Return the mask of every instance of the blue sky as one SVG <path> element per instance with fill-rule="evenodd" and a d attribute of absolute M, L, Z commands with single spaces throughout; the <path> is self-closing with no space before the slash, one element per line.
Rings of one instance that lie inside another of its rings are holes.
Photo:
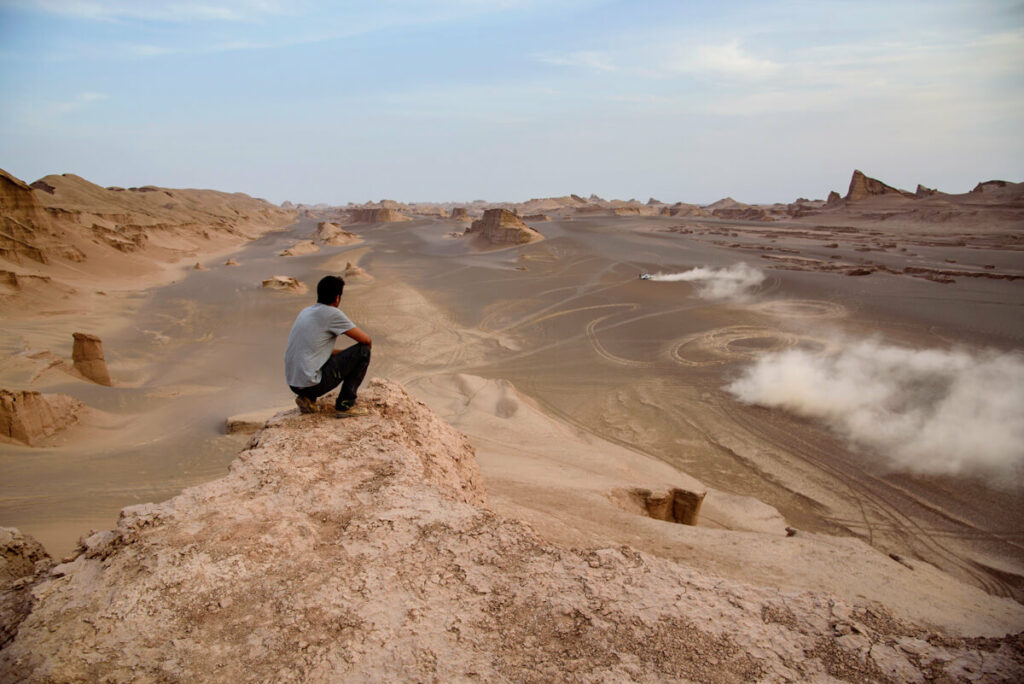
<path fill-rule="evenodd" d="M 728 195 L 747 202 L 786 201 L 844 191 L 854 168 L 911 191 L 918 183 L 960 193 L 989 178 L 1024 179 L 1024 1 L 999 0 L 718 2 L 578 0 L 399 0 L 318 2 L 259 0 L 132 1 L 66 0 L 0 0 L 0 167 L 30 182 L 49 173 L 73 172 L 101 185 L 207 187 L 296 202 L 521 200 L 572 193 L 707 203 Z"/>

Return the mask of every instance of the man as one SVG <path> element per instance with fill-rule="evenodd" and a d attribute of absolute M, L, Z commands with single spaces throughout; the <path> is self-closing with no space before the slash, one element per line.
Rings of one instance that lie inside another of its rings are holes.
<path fill-rule="evenodd" d="M 370 336 L 352 323 L 339 307 L 345 281 L 335 276 L 324 276 L 317 285 L 317 303 L 302 310 L 298 315 L 291 330 L 284 358 L 287 384 L 297 396 L 295 401 L 302 413 L 316 413 L 316 399 L 341 384 L 341 389 L 335 404 L 337 418 L 342 418 L 367 415 L 367 408 L 355 406 L 358 388 L 364 378 L 370 360 L 372 343 Z M 334 349 L 335 340 L 341 333 L 351 338 L 357 343 L 345 349 Z"/>

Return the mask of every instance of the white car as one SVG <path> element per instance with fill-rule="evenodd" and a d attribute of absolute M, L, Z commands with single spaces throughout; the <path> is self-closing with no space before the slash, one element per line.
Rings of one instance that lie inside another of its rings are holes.
<path fill-rule="evenodd" d="M 651 275 L 650 273 L 641 273 L 638 277 L 642 280 L 650 280 L 652 276 Z"/>

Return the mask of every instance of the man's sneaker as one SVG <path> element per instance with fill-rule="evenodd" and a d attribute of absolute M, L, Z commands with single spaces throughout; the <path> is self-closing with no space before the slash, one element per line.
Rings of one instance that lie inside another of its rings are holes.
<path fill-rule="evenodd" d="M 295 401 L 301 413 L 306 414 L 316 413 L 318 409 L 315 401 L 307 397 L 301 395 L 297 395 Z"/>
<path fill-rule="evenodd" d="M 335 414 L 335 418 L 344 418 L 364 416 L 370 414 L 367 408 L 360 406 L 356 406 L 343 407 L 338 407 Z"/>

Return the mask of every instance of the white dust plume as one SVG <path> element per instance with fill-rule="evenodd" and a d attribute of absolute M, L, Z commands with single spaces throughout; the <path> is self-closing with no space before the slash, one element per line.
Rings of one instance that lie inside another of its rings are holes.
<path fill-rule="evenodd" d="M 803 416 L 821 420 L 849 439 L 874 448 L 899 469 L 928 474 L 977 474 L 1006 487 L 1018 486 L 1024 473 L 1024 355 L 992 351 L 972 352 L 961 350 L 919 350 L 866 341 L 840 346 L 838 351 L 823 355 L 797 349 L 765 355 L 726 388 L 744 402 L 786 409 Z"/>
<path fill-rule="evenodd" d="M 717 269 L 709 267 L 700 267 L 677 273 L 658 273 L 651 276 L 650 281 L 685 281 L 697 283 L 697 295 L 703 298 L 715 300 L 740 298 L 762 283 L 766 277 L 762 271 L 743 262 L 739 262 L 729 267 Z"/>

